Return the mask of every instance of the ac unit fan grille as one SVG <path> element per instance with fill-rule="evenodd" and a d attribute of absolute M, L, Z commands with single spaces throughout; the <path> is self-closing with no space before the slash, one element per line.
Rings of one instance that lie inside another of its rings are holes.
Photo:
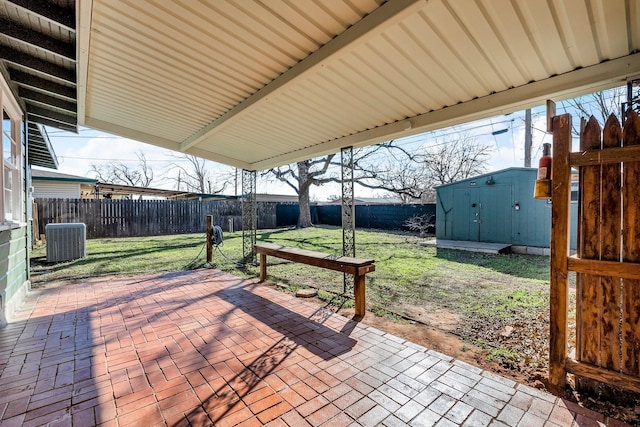
<path fill-rule="evenodd" d="M 68 261 L 85 257 L 86 255 L 86 226 L 82 223 L 50 223 L 45 226 L 45 233 L 47 245 L 46 250 L 47 262 L 57 262 Z"/>

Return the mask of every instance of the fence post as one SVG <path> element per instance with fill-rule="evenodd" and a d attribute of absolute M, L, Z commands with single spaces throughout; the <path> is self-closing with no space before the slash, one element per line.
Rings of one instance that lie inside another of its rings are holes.
<path fill-rule="evenodd" d="M 568 243 L 570 239 L 570 179 L 569 154 L 571 147 L 571 118 L 568 114 L 553 117 L 553 164 L 551 238 L 550 275 L 550 326 L 549 381 L 553 386 L 564 387 L 566 380 L 567 337 L 568 319 L 567 313 L 568 295 L 568 268 L 567 264 L 568 250 Z"/>
<path fill-rule="evenodd" d="M 39 229 L 39 223 L 38 204 L 34 202 L 33 201 L 32 208 L 32 232 L 33 236 L 32 241 L 32 246 L 38 242 L 40 234 Z"/>
<path fill-rule="evenodd" d="M 206 247 L 207 253 L 206 255 L 207 263 L 211 264 L 213 261 L 213 244 L 212 240 L 213 234 L 213 215 L 206 215 Z"/>

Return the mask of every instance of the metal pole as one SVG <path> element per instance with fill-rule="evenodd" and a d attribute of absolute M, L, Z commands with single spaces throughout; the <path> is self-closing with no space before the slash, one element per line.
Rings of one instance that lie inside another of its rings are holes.
<path fill-rule="evenodd" d="M 530 169 L 531 165 L 531 161 L 532 139 L 532 122 L 531 109 L 527 109 L 525 113 L 525 140 L 524 151 L 525 149 L 524 158 L 524 166 Z"/>
<path fill-rule="evenodd" d="M 353 156 L 353 147 L 341 148 L 342 191 L 342 220 L 343 242 L 343 256 L 355 257 L 355 214 L 354 191 Z M 344 273 L 343 284 L 344 282 L 343 292 L 345 293 L 354 287 L 354 278 L 351 274 Z"/>
<path fill-rule="evenodd" d="M 257 175 L 256 171 L 242 170 L 242 221 L 243 243 L 243 263 L 248 263 L 255 264 L 256 257 L 253 251 L 253 248 L 256 242 L 257 217 L 256 196 L 256 179 Z"/>

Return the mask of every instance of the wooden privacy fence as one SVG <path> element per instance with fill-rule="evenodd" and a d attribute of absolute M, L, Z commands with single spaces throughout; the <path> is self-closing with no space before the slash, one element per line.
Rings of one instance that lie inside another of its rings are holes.
<path fill-rule="evenodd" d="M 44 232 L 47 223 L 69 223 L 80 222 L 86 224 L 88 238 L 112 237 L 128 237 L 205 232 L 206 226 L 205 215 L 213 215 L 214 223 L 221 226 L 225 231 L 241 229 L 241 209 L 239 200 L 145 200 L 71 199 L 36 199 L 38 226 L 33 228 Z M 263 228 L 276 228 L 276 203 L 261 202 L 257 204 L 258 216 L 258 227 Z"/>
<path fill-rule="evenodd" d="M 580 138 L 580 152 L 571 153 L 571 116 L 565 115 L 553 117 L 553 193 L 552 198 L 550 344 L 550 383 L 560 386 L 564 386 L 567 373 L 640 393 L 640 124 L 640 119 L 634 111 L 629 113 L 623 129 L 615 115 L 608 118 L 603 132 L 593 116 L 583 127 Z M 572 167 L 578 167 L 580 179 L 578 225 L 578 250 L 576 256 L 571 257 L 568 252 L 569 232 L 570 179 Z M 570 271 L 577 273 L 576 306 L 576 341 L 575 356 L 568 355 L 568 275 Z"/>

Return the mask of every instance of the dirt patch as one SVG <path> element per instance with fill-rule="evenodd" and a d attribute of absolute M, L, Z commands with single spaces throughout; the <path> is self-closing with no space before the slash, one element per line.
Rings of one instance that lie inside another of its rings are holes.
<path fill-rule="evenodd" d="M 457 330 L 463 321 L 461 320 L 460 316 L 445 309 L 438 308 L 432 309 L 405 304 L 400 306 L 400 312 L 409 318 L 418 320 L 421 323 L 427 326 L 433 326 L 433 329 L 446 332 L 453 332 Z"/>

